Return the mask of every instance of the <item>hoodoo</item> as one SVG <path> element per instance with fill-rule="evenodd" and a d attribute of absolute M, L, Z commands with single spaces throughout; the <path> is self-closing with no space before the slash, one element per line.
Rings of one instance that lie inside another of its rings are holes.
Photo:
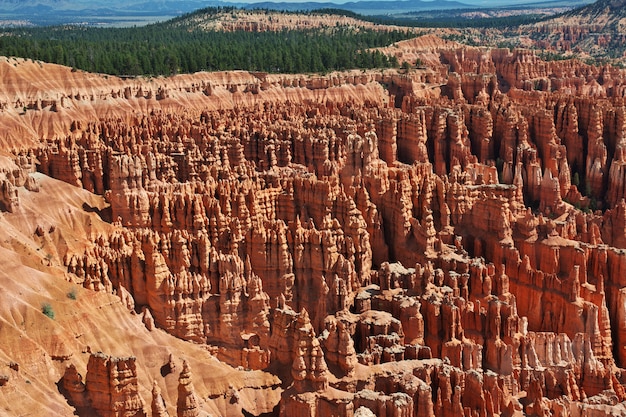
<path fill-rule="evenodd" d="M 333 72 L 321 75 L 280 75 L 240 71 L 132 79 L 90 74 L 59 66 L 9 58 L 0 59 L 0 185 L 0 305 L 0 369 L 0 405 L 11 416 L 29 411 L 37 415 L 161 416 L 249 415 L 304 416 L 582 416 L 626 415 L 626 157 L 624 97 L 626 73 L 615 67 L 600 67 L 574 60 L 547 61 L 531 50 L 470 47 L 428 35 L 382 49 L 387 53 L 421 61 L 419 68 Z M 254 30 L 252 21 L 228 25 Z M 279 28 L 285 21 L 257 23 Z M 42 396 L 49 402 L 36 411 Z"/>

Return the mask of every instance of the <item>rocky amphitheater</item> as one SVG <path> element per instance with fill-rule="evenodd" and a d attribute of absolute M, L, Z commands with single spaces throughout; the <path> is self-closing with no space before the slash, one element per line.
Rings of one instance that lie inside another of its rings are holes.
<path fill-rule="evenodd" d="M 203 73 L 162 78 L 120 79 L 29 60 L 0 58 L 0 416 L 108 416 L 459 417 L 523 416 L 590 417 L 626 415 L 626 71 L 607 66 L 591 66 L 575 60 L 544 62 L 529 50 L 470 48 L 429 35 L 399 43 L 385 51 L 425 65 L 409 70 L 360 71 L 314 75 L 282 75 L 243 72 Z"/>

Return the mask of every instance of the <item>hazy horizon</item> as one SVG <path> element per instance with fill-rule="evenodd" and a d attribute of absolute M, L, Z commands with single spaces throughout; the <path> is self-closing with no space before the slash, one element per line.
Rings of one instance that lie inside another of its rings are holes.
<path fill-rule="evenodd" d="M 122 2 L 114 0 L 107 3 L 118 6 L 125 3 L 132 7 L 133 4 L 141 3 L 147 6 L 151 4 L 158 7 L 158 5 L 167 3 L 174 4 L 188 5 L 192 3 L 196 3 L 200 6 L 218 3 L 237 4 L 274 3 L 280 4 L 281 3 L 295 4 L 302 3 L 330 3 L 339 4 L 369 2 L 394 3 L 400 2 L 398 0 L 181 0 L 139 1 Z M 436 10 L 437 4 L 446 2 L 455 1 L 462 3 L 486 7 L 495 7 L 511 5 L 546 3 L 562 3 L 562 0 L 451 0 L 415 0 L 413 1 L 424 3 L 431 3 Z M 17 5 L 24 6 L 33 6 L 39 4 L 49 5 L 53 7 L 65 8 L 72 5 L 79 6 L 84 6 L 93 3 L 103 3 L 99 1 L 92 2 L 83 0 L 40 0 L 31 1 L 15 0 L 0 0 L 0 12 L 2 12 L 2 6 L 13 6 Z M 570 2 L 572 5 L 592 3 L 596 0 L 574 0 Z M 413 0 L 400 0 L 401 2 L 409 2 Z"/>
<path fill-rule="evenodd" d="M 292 4 L 303 3 L 329 3 L 340 4 L 366 2 L 398 2 L 398 0 L 242 0 L 238 1 L 234 0 L 226 0 L 223 2 L 236 4 L 241 3 L 249 4 L 262 3 L 288 3 Z M 471 5 L 485 7 L 492 7 L 513 6 L 526 4 L 547 3 L 552 3 L 555 1 L 545 0 L 448 0 Z M 596 0 L 581 0 L 570 2 L 574 5 L 592 3 Z M 442 3 L 441 0 L 417 0 L 423 3 L 432 3 L 435 7 L 437 3 Z M 411 1 L 409 0 L 399 0 L 402 1 Z"/>
<path fill-rule="evenodd" d="M 579 7 L 592 2 L 583 0 L 422 0 L 229 0 L 43 0 L 0 0 L 0 24 L 4 21 L 11 25 L 15 22 L 22 22 L 42 26 L 72 23 L 106 26 L 138 26 L 165 20 L 208 7 L 234 7 L 249 8 L 260 7 L 270 9 L 297 11 L 321 8 L 339 8 L 365 15 L 393 15 L 411 12 L 422 12 L 436 10 L 449 10 L 471 8 L 481 8 L 485 9 L 513 7 L 519 9 L 528 4 L 528 8 L 568 8 Z"/>

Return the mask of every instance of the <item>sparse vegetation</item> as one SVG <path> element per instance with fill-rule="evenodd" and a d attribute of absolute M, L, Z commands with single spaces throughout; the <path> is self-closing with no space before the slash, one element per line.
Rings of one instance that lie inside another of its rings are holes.
<path fill-rule="evenodd" d="M 77 292 L 75 288 L 74 288 L 67 293 L 67 297 L 72 300 L 76 300 L 77 298 Z"/>
<path fill-rule="evenodd" d="M 564 54 L 562 53 L 551 51 L 543 51 L 538 54 L 539 58 L 540 58 L 545 61 L 557 61 L 571 59 L 573 58 L 573 56 Z"/>
<path fill-rule="evenodd" d="M 41 308 L 41 312 L 45 315 L 51 319 L 55 320 L 55 313 L 50 303 L 44 303 Z"/>
<path fill-rule="evenodd" d="M 466 45 L 473 46 L 477 46 L 476 42 L 469 36 L 467 34 L 459 33 L 452 33 L 454 34 L 442 35 L 441 38 L 443 39 L 455 42 L 462 43 Z"/>

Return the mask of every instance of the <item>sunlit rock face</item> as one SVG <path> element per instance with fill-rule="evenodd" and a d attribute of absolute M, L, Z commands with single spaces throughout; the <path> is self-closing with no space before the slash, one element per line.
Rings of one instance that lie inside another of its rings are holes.
<path fill-rule="evenodd" d="M 331 74 L 324 76 L 288 76 L 229 73 L 174 77 L 167 83 L 168 95 L 147 95 L 148 81 L 113 81 L 115 98 L 99 78 L 83 80 L 91 87 L 75 87 L 78 97 L 96 90 L 107 96 L 88 101 L 67 97 L 67 111 L 37 116 L 51 124 L 30 126 L 34 138 L 15 142 L 15 166 L 2 172 L 0 202 L 5 216 L 20 215 L 22 200 L 41 188 L 29 178 L 35 170 L 104 197 L 108 205 L 94 221 L 111 223 L 83 236 L 85 244 L 59 247 L 58 265 L 69 280 L 91 291 L 117 294 L 151 333 L 163 331 L 208 350 L 214 357 L 246 372 L 261 371 L 281 378 L 274 413 L 284 416 L 368 415 L 411 416 L 615 415 L 625 412 L 622 367 L 626 366 L 626 228 L 623 75 L 616 71 L 608 77 L 598 68 L 577 62 L 543 62 L 530 51 L 463 48 L 430 36 L 406 45 L 429 66 L 422 70 Z M 174 372 L 169 373 L 117 401 L 149 415 L 195 415 L 245 407 L 249 392 L 232 384 L 219 395 L 206 393 L 204 375 L 194 371 L 193 386 L 187 362 Z M 77 406 L 108 410 L 118 406 L 91 400 L 96 372 L 87 368 L 85 387 L 75 369 L 66 371 L 64 386 Z M 111 101 L 134 111 L 115 114 Z M 104 363 L 126 364 L 103 356 Z M 21 63 L 14 71 L 25 71 L 29 64 Z"/>

